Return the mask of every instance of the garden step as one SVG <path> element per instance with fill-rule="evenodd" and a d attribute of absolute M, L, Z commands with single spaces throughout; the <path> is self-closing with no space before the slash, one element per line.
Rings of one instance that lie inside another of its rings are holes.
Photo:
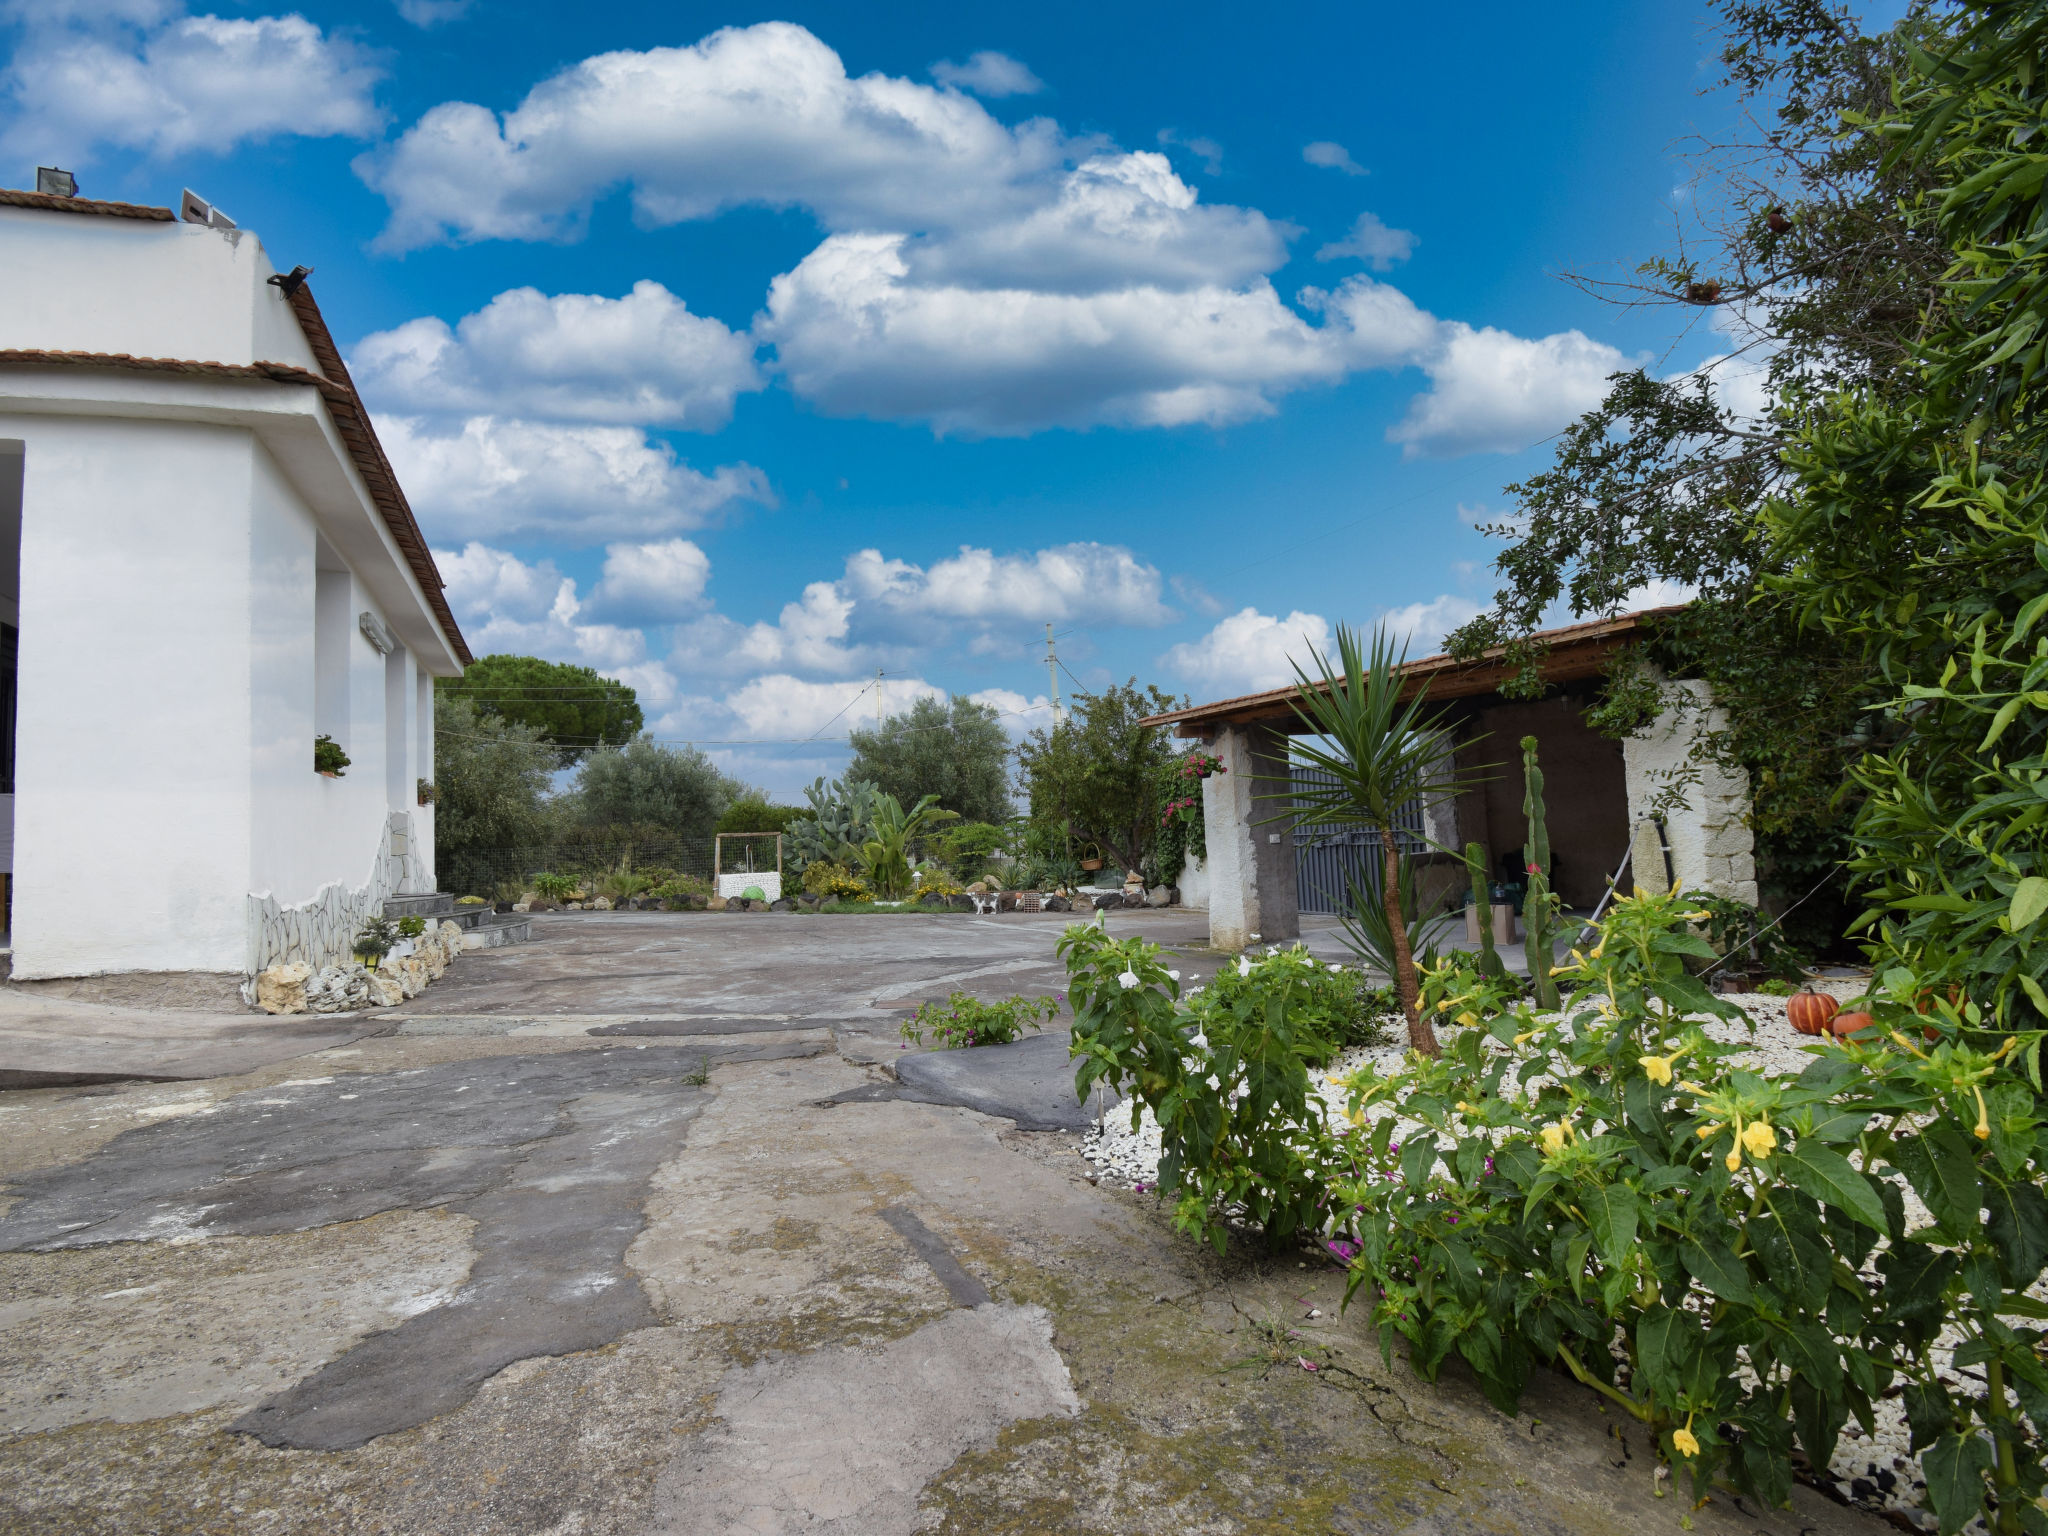
<path fill-rule="evenodd" d="M 500 914 L 480 908 L 480 919 L 464 936 L 464 949 L 496 947 L 530 941 L 532 935 L 530 918 L 524 914 Z"/>
<path fill-rule="evenodd" d="M 394 920 L 411 915 L 426 917 L 446 917 L 455 913 L 454 896 L 449 893 L 437 892 L 399 895 L 386 898 L 383 904 L 383 916 Z"/>

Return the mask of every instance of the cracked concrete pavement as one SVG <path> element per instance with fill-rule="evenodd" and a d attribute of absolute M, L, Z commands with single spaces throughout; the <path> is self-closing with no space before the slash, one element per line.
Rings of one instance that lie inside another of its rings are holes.
<path fill-rule="evenodd" d="M 1151 1201 L 1089 1183 L 1070 1130 L 1031 1131 L 1064 1026 L 977 1074 L 958 1052 L 897 1073 L 899 1019 L 927 996 L 1060 992 L 1056 918 L 566 914 L 541 920 L 533 946 L 470 954 L 431 992 L 369 1023 L 388 1032 L 278 1060 L 271 1044 L 205 1081 L 0 1091 L 0 1528 L 12 1532 L 833 1533 L 1645 1531 L 1876 1532 L 1877 1523 L 1801 1489 L 1784 1513 L 1655 1497 L 1650 1446 L 1570 1382 L 1540 1379 L 1517 1419 L 1496 1415 L 1452 1367 L 1436 1387 L 1419 1383 L 1340 1309 L 1342 1274 L 1305 1256 L 1215 1255 L 1179 1237 Z M 1198 944 L 1199 917 L 1134 913 L 1111 924 Z"/>

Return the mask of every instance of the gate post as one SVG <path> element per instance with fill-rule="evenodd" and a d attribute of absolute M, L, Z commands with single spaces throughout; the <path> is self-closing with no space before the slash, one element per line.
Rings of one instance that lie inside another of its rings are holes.
<path fill-rule="evenodd" d="M 1266 820 L 1283 813 L 1284 801 L 1259 798 L 1285 789 L 1289 781 L 1286 735 L 1267 724 L 1221 727 L 1209 747 L 1227 770 L 1203 780 L 1207 854 L 1205 865 L 1210 882 L 1209 916 L 1211 948 L 1239 952 L 1257 937 L 1260 942 L 1277 942 L 1299 938 L 1294 838 L 1286 820 Z"/>

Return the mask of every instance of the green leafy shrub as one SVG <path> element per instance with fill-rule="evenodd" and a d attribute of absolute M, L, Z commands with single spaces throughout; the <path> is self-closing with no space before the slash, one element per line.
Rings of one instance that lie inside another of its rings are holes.
<path fill-rule="evenodd" d="M 916 870 L 915 895 L 920 899 L 932 896 L 950 897 L 963 894 L 964 886 L 940 866 L 927 864 Z"/>
<path fill-rule="evenodd" d="M 1812 1046 L 1813 1064 L 1795 1078 L 1764 1078 L 1734 1063 L 1744 1047 L 1715 1042 L 1685 1016 L 1742 1017 L 1685 969 L 1713 951 L 1688 925 L 1705 919 L 1680 896 L 1640 895 L 1617 903 L 1594 950 L 1558 970 L 1578 991 L 1558 1016 L 1511 1004 L 1473 966 L 1449 961 L 1425 978 L 1425 1005 L 1466 1023 L 1439 1060 L 1411 1056 L 1391 1077 L 1366 1069 L 1349 1079 L 1353 1125 L 1343 1133 L 1334 1204 L 1347 1214 L 1331 1245 L 1354 1259 L 1350 1291 L 1367 1293 L 1384 1348 L 1404 1337 L 1414 1369 L 1431 1379 L 1452 1353 L 1466 1360 L 1497 1407 L 1512 1412 L 1535 1365 L 1559 1365 L 1648 1426 L 1700 1495 L 1721 1477 L 1773 1508 L 1787 1501 L 1795 1447 L 1824 1469 L 1851 1414 L 1872 1429 L 1874 1399 L 1901 1392 L 1940 1530 L 1953 1533 L 1982 1511 L 2000 1533 L 2047 1529 L 2032 1505 L 2045 1483 L 2039 1436 L 2048 1425 L 2048 1372 L 2036 1353 L 2048 1308 L 2024 1294 L 2048 1261 L 2048 1199 L 2044 1199 L 2036 1036 L 1990 1044 L 1974 1004 L 1927 1003 L 1918 976 L 1897 968 L 1870 1001 L 1883 1028 Z M 1904 1193 L 1910 1186 L 1932 1219 L 1909 1228 Z M 1943 1380 L 1945 1370 L 1980 1373 L 1960 1392 Z M 1936 1342 L 1953 1325 L 1961 1347 Z"/>
<path fill-rule="evenodd" d="M 1286 974 L 1292 1027 L 1311 1066 L 1326 1066 L 1342 1049 L 1379 1043 L 1391 1016 L 1400 1014 L 1398 995 L 1391 986 L 1375 986 L 1362 968 L 1319 964 L 1300 945 L 1253 961 L 1248 972 L 1233 964 L 1225 966 L 1208 985 L 1192 995 L 1187 1010 L 1204 1034 L 1215 1034 L 1208 1026 L 1212 1016 L 1234 1015 L 1246 998 L 1262 1000 L 1272 995 L 1281 973 Z"/>
<path fill-rule="evenodd" d="M 1798 976 L 1802 957 L 1782 939 L 1782 929 L 1753 905 L 1703 891 L 1689 891 L 1682 899 L 1687 905 L 1707 913 L 1704 924 L 1709 943 L 1730 969 L 1746 972 L 1760 971 L 1771 977 L 1788 979 Z"/>
<path fill-rule="evenodd" d="M 1010 1043 L 1018 1039 L 1026 1025 L 1035 1030 L 1043 1028 L 1041 1021 L 1058 1017 L 1061 999 L 1051 995 L 1033 999 L 1018 995 L 999 1002 L 983 1002 L 964 992 L 954 991 L 943 1004 L 927 1001 L 900 1027 L 904 1039 L 922 1045 L 928 1040 L 940 1048 L 959 1048 Z"/>
<path fill-rule="evenodd" d="M 710 880 L 704 878 L 683 874 L 672 874 L 650 889 L 649 894 L 671 901 L 697 896 L 708 896 L 712 889 Z"/>
<path fill-rule="evenodd" d="M 344 749 L 327 734 L 321 734 L 316 737 L 314 752 L 315 769 L 319 773 L 345 777 L 345 771 L 352 761 Z"/>
<path fill-rule="evenodd" d="M 427 920 L 416 914 L 409 914 L 400 918 L 397 923 L 397 931 L 403 937 L 409 939 L 417 938 L 426 932 Z"/>
<path fill-rule="evenodd" d="M 1148 1108 L 1161 1129 L 1160 1191 L 1176 1201 L 1175 1224 L 1225 1249 L 1233 1214 L 1258 1222 L 1273 1247 L 1321 1228 L 1335 1149 L 1320 1112 L 1309 1108 L 1311 1062 L 1328 1059 L 1334 1046 L 1307 1022 L 1328 1006 L 1317 964 L 1300 949 L 1235 963 L 1241 986 L 1218 993 L 1213 986 L 1187 1008 L 1178 1007 L 1179 976 L 1161 964 L 1159 947 L 1141 938 L 1114 940 L 1093 924 L 1069 927 L 1058 944 L 1068 968 L 1079 1098 L 1100 1081 L 1130 1101 L 1133 1127 Z"/>
<path fill-rule="evenodd" d="M 578 889 L 577 882 L 573 877 L 546 872 L 542 872 L 533 876 L 530 885 L 537 896 L 549 901 L 563 901 L 572 898 Z"/>
<path fill-rule="evenodd" d="M 615 902 L 629 899 L 648 891 L 655 882 L 647 872 L 633 870 L 628 866 L 599 873 L 589 883 L 589 887 L 594 893 L 608 898 Z"/>
<path fill-rule="evenodd" d="M 473 895 L 465 895 L 457 899 L 456 905 L 485 905 L 489 904 L 486 898 Z"/>

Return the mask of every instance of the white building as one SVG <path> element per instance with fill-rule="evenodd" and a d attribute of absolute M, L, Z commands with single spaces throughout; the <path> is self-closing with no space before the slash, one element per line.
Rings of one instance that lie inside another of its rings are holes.
<path fill-rule="evenodd" d="M 12 973 L 17 979 L 197 972 L 237 981 L 278 960 L 345 961 L 351 937 L 391 893 L 433 890 L 433 810 L 420 787 L 433 779 L 432 678 L 458 674 L 469 659 L 430 554 L 300 271 L 280 277 L 259 242 L 187 194 L 183 219 L 168 210 L 0 189 L 0 658 L 9 706 L 0 785 L 0 868 L 10 874 Z M 353 759 L 341 778 L 315 772 L 314 741 L 326 734 Z"/>

